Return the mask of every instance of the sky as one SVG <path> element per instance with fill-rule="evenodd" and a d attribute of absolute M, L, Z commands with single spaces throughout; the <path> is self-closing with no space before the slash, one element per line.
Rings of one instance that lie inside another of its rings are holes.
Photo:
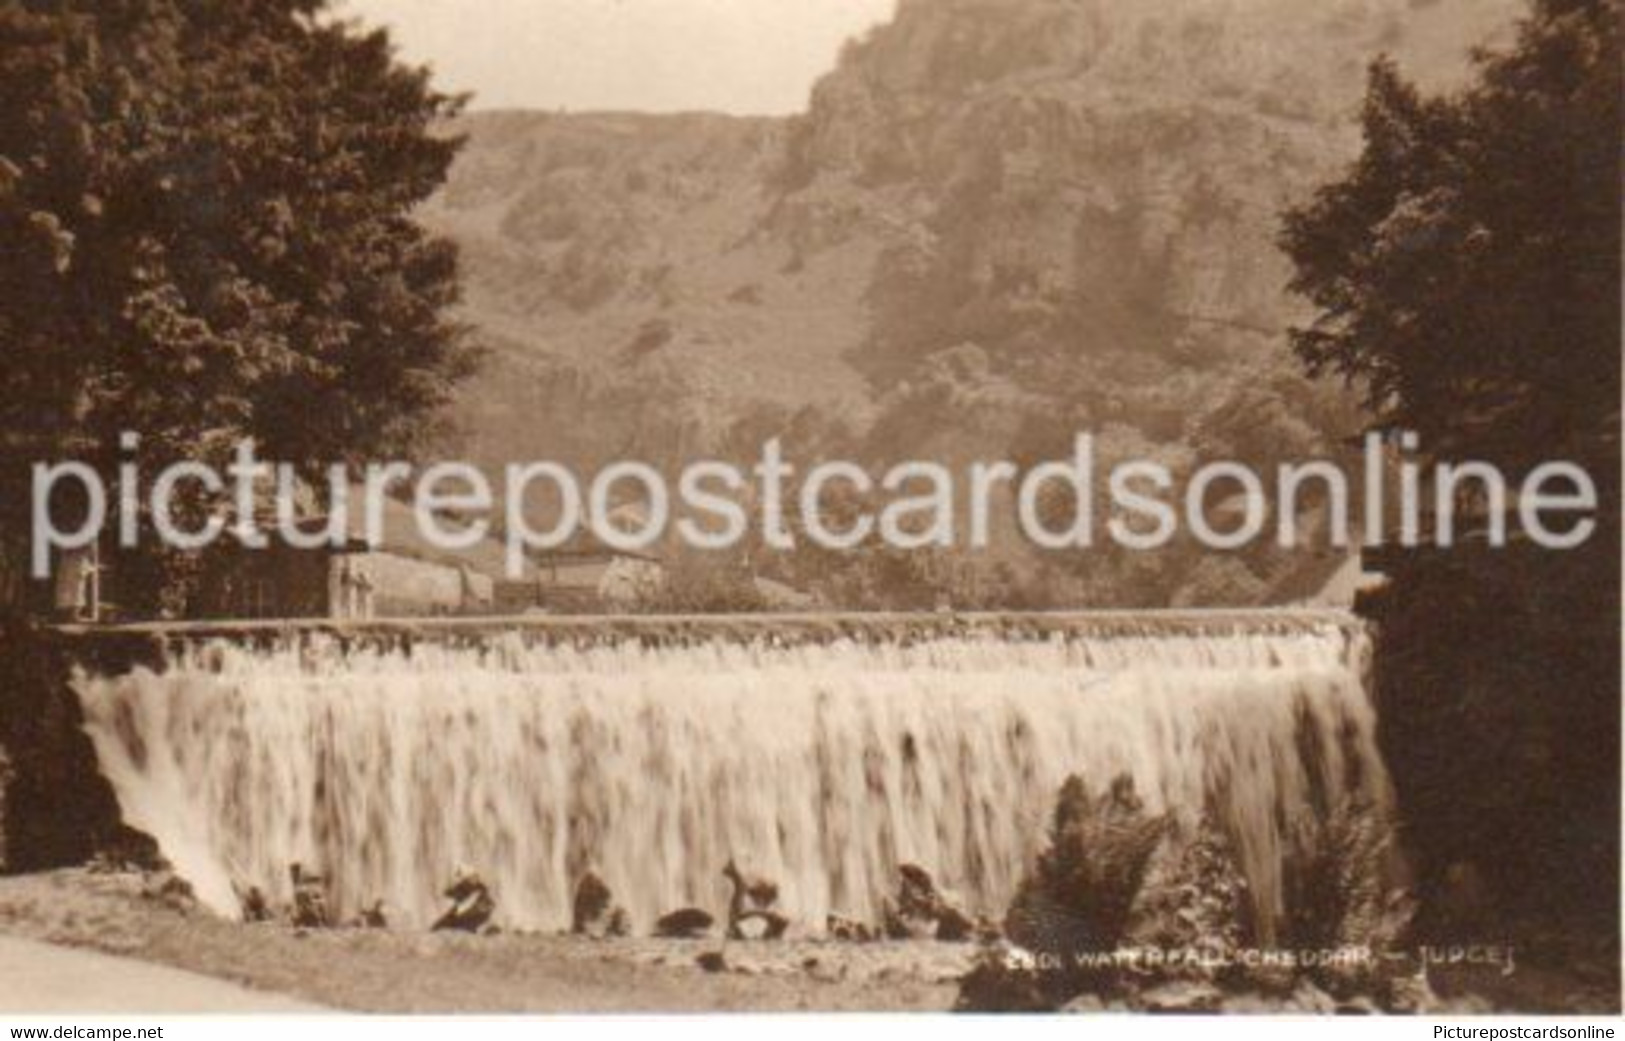
<path fill-rule="evenodd" d="M 889 18 L 897 0 L 339 0 L 337 13 L 391 29 L 405 61 L 432 66 L 441 90 L 474 92 L 473 108 L 672 111 L 709 110 L 743 114 L 785 114 L 804 110 L 813 82 L 834 67 L 842 42 Z"/>

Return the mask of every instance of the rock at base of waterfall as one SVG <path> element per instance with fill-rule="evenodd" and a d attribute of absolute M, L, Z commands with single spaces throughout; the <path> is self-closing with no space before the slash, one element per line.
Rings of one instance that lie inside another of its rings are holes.
<path fill-rule="evenodd" d="M 865 943 L 877 940 L 877 931 L 868 925 L 840 915 L 831 914 L 826 917 L 825 932 L 827 937 L 835 941 Z"/>
<path fill-rule="evenodd" d="M 273 916 L 268 899 L 258 887 L 251 885 L 245 888 L 239 888 L 234 885 L 242 919 L 246 924 L 269 922 Z"/>
<path fill-rule="evenodd" d="M 352 928 L 363 929 L 383 930 L 388 928 L 388 916 L 385 901 L 380 899 L 365 907 L 349 923 Z"/>
<path fill-rule="evenodd" d="M 668 913 L 657 920 L 654 933 L 658 938 L 669 939 L 700 939 L 708 936 L 715 922 L 714 916 L 702 909 L 689 907 Z"/>
<path fill-rule="evenodd" d="M 890 898 L 882 900 L 880 912 L 881 918 L 881 931 L 886 938 L 892 940 L 928 940 L 934 934 L 935 924 L 934 920 L 903 914 Z"/>
<path fill-rule="evenodd" d="M 594 872 L 588 871 L 578 881 L 573 895 L 571 933 L 580 934 L 588 932 L 592 925 L 606 917 L 613 902 L 613 893 L 607 884 Z"/>
<path fill-rule="evenodd" d="M 779 898 L 779 887 L 776 882 L 757 876 L 748 876 L 741 871 L 734 860 L 730 859 L 724 867 L 723 876 L 731 884 L 733 899 L 744 909 L 767 911 L 775 907 Z"/>
<path fill-rule="evenodd" d="M 612 890 L 596 873 L 589 871 L 579 881 L 575 891 L 572 908 L 572 934 L 599 939 L 625 937 L 630 935 L 630 921 L 625 909 L 615 904 Z"/>
<path fill-rule="evenodd" d="M 739 914 L 729 926 L 729 938 L 740 940 L 765 940 L 770 941 L 782 939 L 789 928 L 790 921 L 787 917 L 772 911 L 750 910 Z"/>
<path fill-rule="evenodd" d="M 597 938 L 625 938 L 631 936 L 632 930 L 630 915 L 625 909 L 617 905 L 611 909 L 604 922 L 602 934 Z"/>
<path fill-rule="evenodd" d="M 489 931 L 496 907 L 494 898 L 480 876 L 466 867 L 459 867 L 443 895 L 452 902 L 447 910 L 432 926 L 432 931 L 458 931 L 470 933 L 480 933 Z"/>
<path fill-rule="evenodd" d="M 899 866 L 898 902 L 900 914 L 928 917 L 934 913 L 939 897 L 934 878 L 923 868 L 913 863 L 906 863 Z"/>
<path fill-rule="evenodd" d="M 945 903 L 939 911 L 934 938 L 939 942 L 956 943 L 968 942 L 976 936 L 977 930 L 976 922 L 957 908 Z"/>
<path fill-rule="evenodd" d="M 923 868 L 914 864 L 903 864 L 898 868 L 899 882 L 895 901 L 887 900 L 882 903 L 882 928 L 887 937 L 894 939 L 936 940 L 946 942 L 965 942 L 975 938 L 978 923 L 961 909 L 953 898 L 939 890 L 932 876 Z"/>
<path fill-rule="evenodd" d="M 305 868 L 296 861 L 288 867 L 293 896 L 291 915 L 292 924 L 297 928 L 304 929 L 328 928 L 333 925 L 333 919 L 328 906 L 323 878 Z"/>
<path fill-rule="evenodd" d="M 748 876 L 741 871 L 734 860 L 730 859 L 721 872 L 731 887 L 728 911 L 727 934 L 730 939 L 780 939 L 789 927 L 789 920 L 773 910 L 779 898 L 779 888 L 776 882 L 758 877 Z"/>
<path fill-rule="evenodd" d="M 331 919 L 325 903 L 325 898 L 317 894 L 296 895 L 291 916 L 292 923 L 296 928 L 305 929 L 328 928 L 331 924 Z"/>

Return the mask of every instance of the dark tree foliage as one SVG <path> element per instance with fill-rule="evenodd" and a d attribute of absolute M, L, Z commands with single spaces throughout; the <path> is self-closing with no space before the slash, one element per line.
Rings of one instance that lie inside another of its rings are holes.
<path fill-rule="evenodd" d="M 1297 353 L 1313 371 L 1339 374 L 1365 386 L 1378 427 L 1415 429 L 1435 459 L 1490 459 L 1514 476 L 1543 459 L 1568 458 L 1584 464 L 1600 489 L 1599 530 L 1585 546 L 1569 552 L 1534 549 L 1420 551 L 1389 560 L 1389 586 L 1365 604 L 1380 628 L 1375 664 L 1383 746 L 1399 790 L 1406 843 L 1418 861 L 1424 901 L 1422 931 L 1453 942 L 1511 927 L 1534 942 L 1532 957 L 1574 957 L 1563 945 L 1588 944 L 1617 970 L 1620 759 L 1619 467 L 1621 234 L 1619 5 L 1611 0 L 1535 0 L 1510 50 L 1479 55 L 1476 81 L 1454 97 L 1424 97 L 1385 62 L 1373 67 L 1365 110 L 1366 151 L 1350 174 L 1288 217 L 1283 243 L 1298 266 L 1295 287 L 1319 307 L 1318 319 L 1293 337 Z"/>
<path fill-rule="evenodd" d="M 437 131 L 460 103 L 432 89 L 426 73 L 396 63 L 388 37 L 328 18 L 323 0 L 0 0 L 0 372 L 0 527 L 11 562 L 25 529 L 27 467 L 35 461 L 75 457 L 110 467 L 121 430 L 139 433 L 144 467 L 184 457 L 216 461 L 239 437 L 254 437 L 265 456 L 309 467 L 414 451 L 432 427 L 428 420 L 473 360 L 447 311 L 457 294 L 456 251 L 415 223 L 412 211 L 443 182 L 460 142 Z"/>
<path fill-rule="evenodd" d="M 1592 464 L 1598 478 L 1612 482 L 1617 460 L 1620 387 L 1620 10 L 1612 0 L 1537 0 L 1511 51 L 1480 54 L 1478 82 L 1457 96 L 1424 97 L 1387 61 L 1373 65 L 1364 112 L 1365 152 L 1348 178 L 1323 189 L 1311 204 L 1288 215 L 1283 244 L 1298 268 L 1293 287 L 1319 306 L 1318 320 L 1293 334 L 1294 349 L 1313 371 L 1338 373 L 1362 383 L 1380 425 L 1418 431 L 1428 450 L 1445 459 L 1475 456 L 1516 468 L 1544 458 L 1569 457 Z"/>

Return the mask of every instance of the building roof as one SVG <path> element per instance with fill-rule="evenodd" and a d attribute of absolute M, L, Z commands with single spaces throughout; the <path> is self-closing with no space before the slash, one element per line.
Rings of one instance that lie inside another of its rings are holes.
<path fill-rule="evenodd" d="M 499 581 L 537 581 L 540 573 L 530 561 L 522 559 L 519 574 L 509 575 L 506 544 L 495 538 L 485 537 L 467 548 L 457 549 L 441 547 L 430 541 L 420 529 L 414 507 L 388 496 L 383 498 L 381 543 L 367 544 L 365 497 L 359 489 L 353 489 L 347 516 L 347 525 L 353 543 L 376 552 L 384 552 L 452 567 L 466 567 Z M 439 525 L 443 530 L 456 531 L 460 525 L 452 518 L 441 518 Z"/>
<path fill-rule="evenodd" d="M 1381 585 L 1382 576 L 1367 569 L 1363 555 L 1358 549 L 1336 550 L 1330 548 L 1305 554 L 1277 580 L 1271 589 L 1266 602 L 1278 606 L 1342 608 L 1352 607 L 1359 593 Z"/>

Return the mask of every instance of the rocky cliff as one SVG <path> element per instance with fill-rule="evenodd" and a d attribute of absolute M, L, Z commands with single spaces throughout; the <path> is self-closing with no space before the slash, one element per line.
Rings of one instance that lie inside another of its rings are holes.
<path fill-rule="evenodd" d="M 493 355 L 465 396 L 461 425 L 475 459 L 559 458 L 585 465 L 632 455 L 669 465 L 704 452 L 752 451 L 759 434 L 791 432 L 808 452 L 839 448 L 875 460 L 907 454 L 958 463 L 972 458 L 1034 458 L 1065 446 L 1075 429 L 1102 433 L 1109 453 L 1159 454 L 1177 466 L 1225 454 L 1266 462 L 1328 451 L 1357 425 L 1346 396 L 1302 381 L 1285 349 L 1283 331 L 1295 316 L 1286 263 L 1274 246 L 1279 213 L 1352 158 L 1365 64 L 1388 52 L 1435 85 L 1463 71 L 1466 51 L 1515 17 L 1512 0 L 1151 0 L 903 0 L 893 21 L 852 44 L 796 119 L 506 113 L 471 116 L 468 148 L 429 218 L 463 243 L 469 277 L 468 315 Z M 1219 587 L 1221 599 L 1259 597 L 1275 564 L 1255 559 Z M 1174 585 L 1152 583 L 1151 602 L 1175 595 Z M 1002 563 L 1031 563 L 1012 549 Z"/>

